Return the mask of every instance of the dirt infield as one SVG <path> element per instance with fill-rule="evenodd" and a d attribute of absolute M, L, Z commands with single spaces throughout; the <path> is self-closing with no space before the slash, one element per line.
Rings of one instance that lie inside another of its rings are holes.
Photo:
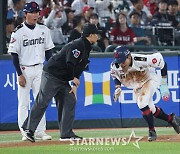
<path fill-rule="evenodd" d="M 65 141 L 51 140 L 49 141 L 39 141 L 32 143 L 29 141 L 23 141 L 10 143 L 8 142 L 9 143 L 4 143 L 0 144 L 0 148 L 16 147 L 34 146 L 42 146 L 57 145 L 63 145 L 72 143 L 69 141 Z M 164 135 L 158 136 L 157 140 L 154 142 L 180 142 L 180 134 L 178 135 Z M 148 142 L 147 139 L 147 137 L 145 137 L 141 140 L 139 141 L 141 142 Z M 132 142 L 134 140 L 133 138 Z"/>

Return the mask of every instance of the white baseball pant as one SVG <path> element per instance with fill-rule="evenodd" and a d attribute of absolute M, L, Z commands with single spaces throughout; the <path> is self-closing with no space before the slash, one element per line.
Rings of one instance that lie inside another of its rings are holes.
<path fill-rule="evenodd" d="M 21 69 L 24 76 L 26 80 L 26 84 L 25 87 L 18 85 L 18 125 L 21 132 L 23 135 L 23 129 L 21 128 L 25 120 L 28 116 L 28 112 L 30 101 L 30 90 L 32 89 L 34 99 L 36 99 L 36 97 L 39 91 L 41 79 L 43 64 L 38 64 L 40 65 L 32 66 L 21 66 Z M 36 130 L 36 132 L 45 131 L 46 129 L 46 121 L 45 114 L 44 114 Z"/>
<path fill-rule="evenodd" d="M 149 81 L 145 83 L 142 87 L 142 88 L 135 90 L 134 91 L 136 96 L 137 102 L 137 106 L 138 104 L 139 109 L 141 109 L 147 106 L 148 105 L 153 114 L 157 111 L 156 110 L 155 106 L 153 102 L 153 96 L 155 92 L 159 85 L 158 82 L 157 82 L 153 80 L 149 80 Z"/>

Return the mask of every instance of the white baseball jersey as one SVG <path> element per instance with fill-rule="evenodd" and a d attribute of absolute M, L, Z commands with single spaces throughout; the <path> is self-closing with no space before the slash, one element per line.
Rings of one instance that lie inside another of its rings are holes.
<path fill-rule="evenodd" d="M 165 63 L 161 54 L 162 53 L 155 53 L 150 55 L 134 54 L 133 53 L 131 54 L 132 58 L 132 66 L 129 67 L 126 73 L 123 72 L 121 67 L 117 68 L 116 69 L 116 65 L 113 63 L 111 63 L 111 75 L 113 79 L 117 79 L 126 87 L 135 89 L 140 88 L 144 85 L 143 84 L 152 79 L 153 80 L 157 81 L 159 84 L 159 81 L 157 75 L 155 71 L 155 68 L 159 68 L 161 69 L 163 68 Z"/>
<path fill-rule="evenodd" d="M 8 51 L 10 53 L 17 53 L 19 58 L 19 61 L 20 65 L 30 66 L 36 64 L 41 64 L 44 62 L 45 58 L 45 51 L 48 50 L 52 49 L 54 46 L 53 42 L 52 41 L 49 29 L 44 25 L 36 24 L 35 28 L 31 30 L 23 23 L 22 23 L 20 27 L 16 31 L 12 33 Z"/>

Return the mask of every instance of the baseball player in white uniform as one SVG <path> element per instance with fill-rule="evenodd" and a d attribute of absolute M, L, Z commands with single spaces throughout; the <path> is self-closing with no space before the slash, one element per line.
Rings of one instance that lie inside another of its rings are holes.
<path fill-rule="evenodd" d="M 167 121 L 174 129 L 179 135 L 180 129 L 178 124 L 176 120 L 176 117 L 174 113 L 168 115 L 159 107 L 154 105 L 153 100 L 153 95 L 156 89 L 160 86 L 160 90 L 162 97 L 165 101 L 169 100 L 170 95 L 169 90 L 167 84 L 167 65 L 162 56 L 161 53 L 156 53 L 149 55 L 135 54 L 130 52 L 126 46 L 119 46 L 115 48 L 114 53 L 115 60 L 111 64 L 111 75 L 113 79 L 115 84 L 114 101 L 116 102 L 121 93 L 121 84 L 128 88 L 133 88 L 134 92 L 136 96 L 137 104 L 139 108 L 142 112 L 143 117 L 146 121 L 149 127 L 149 134 L 148 141 L 154 141 L 157 137 L 156 132 L 154 127 L 154 123 L 153 116 L 160 119 Z M 155 72 L 155 68 L 161 69 L 161 77 L 162 75 L 161 84 L 159 81 L 156 73 Z"/>
<path fill-rule="evenodd" d="M 18 109 L 18 125 L 20 130 L 22 134 L 22 140 L 26 140 L 23 134 L 22 126 L 25 120 L 28 116 L 28 111 L 30 100 L 30 91 L 32 88 L 34 100 L 35 99 L 39 91 L 43 66 L 43 62 L 45 61 L 45 56 L 47 60 L 51 57 L 51 50 L 54 46 L 53 42 L 52 42 L 49 29 L 45 25 L 36 24 L 39 17 L 39 10 L 40 12 L 39 5 L 35 2 L 25 3 L 24 11 L 25 15 L 25 22 L 18 26 L 12 34 L 10 43 L 8 51 L 12 55 L 13 63 L 16 69 L 17 74 L 18 86 L 18 102 L 19 100 Z M 52 138 L 45 133 L 46 128 L 46 124 L 45 113 L 36 130 L 36 139 L 49 140 Z"/>

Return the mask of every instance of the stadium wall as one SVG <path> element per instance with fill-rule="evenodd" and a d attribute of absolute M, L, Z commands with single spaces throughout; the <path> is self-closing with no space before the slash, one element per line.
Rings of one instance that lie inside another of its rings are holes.
<path fill-rule="evenodd" d="M 137 127 L 141 127 L 146 126 L 146 124 L 142 117 L 141 113 L 138 108 L 133 94 L 132 89 L 122 88 L 123 90 L 118 102 L 114 103 L 112 99 L 113 94 L 114 90 L 114 85 L 109 73 L 110 65 L 113 59 L 113 53 L 92 53 L 90 59 L 89 70 L 83 73 L 80 79 L 81 84 L 80 85 L 77 92 L 78 94 L 78 100 L 76 106 L 76 110 L 74 128 L 106 128 Z M 4 56 L 0 56 L 0 130 L 18 130 L 17 121 L 17 108 L 18 104 L 17 95 L 17 83 L 15 70 L 9 55 Z M 154 99 L 154 103 L 163 108 L 165 112 L 169 113 L 173 112 L 179 116 L 180 116 L 180 93 L 179 88 L 180 76 L 179 72 L 180 68 L 180 56 L 179 52 L 162 52 L 164 58 L 168 65 L 168 84 L 171 94 L 171 98 L 168 102 L 164 102 L 161 98 L 159 90 L 157 90 L 153 98 Z M 47 129 L 58 129 L 57 119 L 57 115 L 56 106 L 53 99 L 50 103 L 46 113 L 47 121 Z M 167 123 L 159 120 L 155 120 L 156 126 L 167 126 Z M 31 107 L 33 103 L 33 97 L 31 96 L 30 103 Z M 160 70 L 157 70 L 158 75 L 160 76 Z"/>

